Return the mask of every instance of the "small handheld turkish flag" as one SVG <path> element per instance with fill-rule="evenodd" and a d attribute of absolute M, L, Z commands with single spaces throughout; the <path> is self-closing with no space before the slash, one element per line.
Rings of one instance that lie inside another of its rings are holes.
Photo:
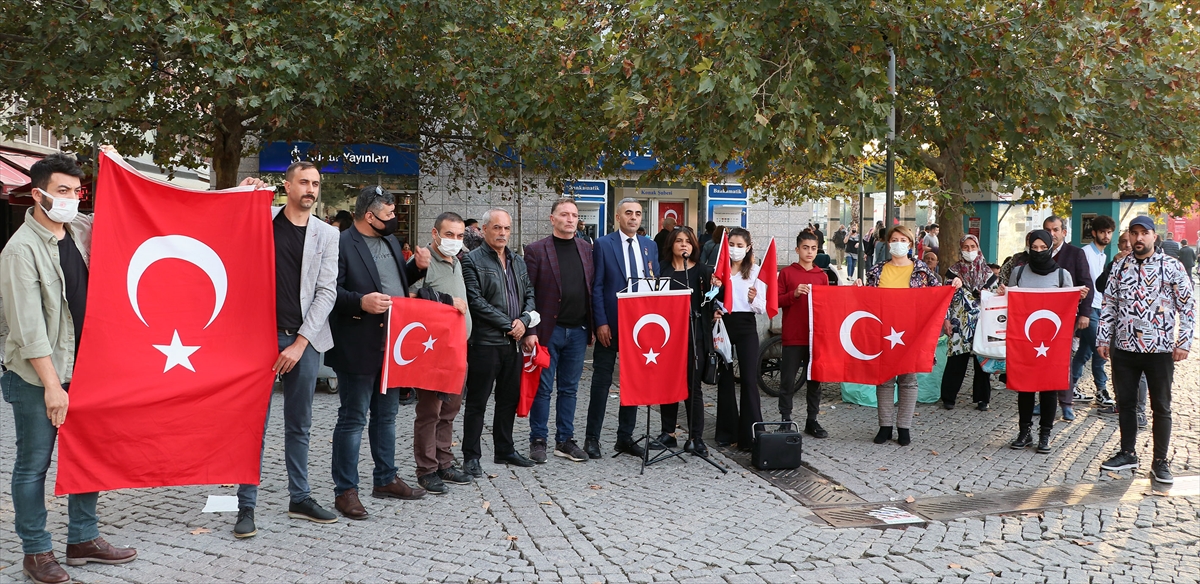
<path fill-rule="evenodd" d="M 517 416 L 523 418 L 528 416 L 540 386 L 540 379 L 545 368 L 550 366 L 550 355 L 548 349 L 544 346 L 536 344 L 532 353 L 523 353 L 523 366 L 521 378 L 520 397 L 517 410 Z"/>
<path fill-rule="evenodd" d="M 654 292 L 618 293 L 618 348 L 620 359 L 620 405 L 625 406 L 657 405 L 680 402 L 687 397 L 687 378 L 688 356 L 692 349 L 689 345 L 689 332 L 690 290 L 667 290 Z"/>
<path fill-rule="evenodd" d="M 871 287 L 848 287 L 814 286 L 810 294 L 810 344 L 812 352 L 809 369 L 809 379 L 830 382 L 847 382 L 877 385 L 901 374 L 932 371 L 938 338 L 954 288 L 949 286 L 902 289 L 890 289 Z"/>
<path fill-rule="evenodd" d="M 466 318 L 452 306 L 423 299 L 393 297 L 390 311 L 380 392 L 385 394 L 389 385 L 409 387 L 461 395 L 466 374 Z"/>
<path fill-rule="evenodd" d="M 1070 389 L 1070 366 L 1072 355 L 1072 341 L 1080 294 L 1078 288 L 1058 288 L 1042 289 L 1008 288 L 1008 316 L 1006 340 L 1006 371 L 1008 388 L 1017 391 L 1040 391 L 1061 390 Z"/>
<path fill-rule="evenodd" d="M 59 495 L 127 488 L 201 484 L 258 483 L 262 439 L 279 348 L 275 317 L 275 275 L 270 203 L 274 192 L 243 187 L 224 191 L 190 191 L 140 175 L 119 158 L 106 154 L 100 157 L 92 241 L 87 311 L 70 396 L 69 412 L 59 434 L 59 467 L 55 491 Z"/>
<path fill-rule="evenodd" d="M 728 249 L 728 229 L 723 234 L 714 268 L 714 275 L 721 283 L 723 294 L 723 303 L 727 310 L 732 310 L 733 302 L 731 280 L 731 262 Z"/>
<path fill-rule="evenodd" d="M 773 318 L 779 311 L 778 269 L 776 255 L 776 241 L 772 238 L 763 257 L 757 279 L 763 282 L 767 287 L 766 306 L 766 311 L 768 318 Z"/>

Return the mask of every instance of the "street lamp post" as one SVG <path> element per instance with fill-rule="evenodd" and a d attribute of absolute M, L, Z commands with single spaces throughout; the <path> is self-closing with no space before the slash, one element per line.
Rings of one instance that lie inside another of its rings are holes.
<path fill-rule="evenodd" d="M 885 224 L 887 228 L 891 227 L 896 219 L 894 198 L 895 188 L 894 144 L 896 136 L 895 105 L 896 90 L 895 77 L 895 65 L 896 65 L 894 48 L 889 43 L 888 50 L 889 61 L 888 66 L 888 76 L 889 92 L 892 99 L 892 103 L 888 117 L 888 123 L 889 129 L 887 137 L 886 166 Z"/>

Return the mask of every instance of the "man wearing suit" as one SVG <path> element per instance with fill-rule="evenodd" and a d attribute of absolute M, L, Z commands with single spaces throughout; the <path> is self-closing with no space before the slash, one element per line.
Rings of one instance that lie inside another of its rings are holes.
<path fill-rule="evenodd" d="M 353 227 L 340 234 L 336 301 L 330 322 L 335 344 L 325 362 L 337 372 L 341 405 L 333 434 L 332 469 L 336 510 L 351 519 L 366 519 L 368 515 L 358 496 L 358 465 L 363 427 L 367 427 L 374 467 L 372 496 L 378 498 L 418 499 L 426 493 L 423 489 L 411 487 L 398 477 L 395 462 L 395 421 L 399 406 L 399 391 L 380 392 L 388 309 L 393 297 L 408 298 L 408 282 L 420 280 L 430 264 L 428 249 L 417 247 L 412 263 L 404 262 L 400 244 L 393 235 L 397 222 L 393 195 L 377 186 L 363 188 L 356 202 Z"/>
<path fill-rule="evenodd" d="M 532 329 L 534 333 L 548 349 L 551 365 L 542 371 L 538 391 L 529 413 L 530 433 L 530 458 L 540 464 L 547 461 L 548 420 L 551 394 L 557 376 L 556 439 L 554 455 L 576 462 L 586 462 L 587 456 L 574 440 L 574 418 L 576 410 L 577 392 L 587 346 L 591 341 L 591 293 L 594 277 L 592 244 L 575 235 L 577 231 L 578 213 L 577 205 L 570 199 L 560 199 L 554 203 L 550 217 L 554 234 L 531 244 L 526 248 L 525 260 L 535 295 L 535 304 L 542 321 Z"/>
<path fill-rule="evenodd" d="M 595 283 L 593 287 L 592 305 L 597 341 L 593 356 L 594 371 L 592 379 L 584 449 L 590 458 L 596 459 L 602 457 L 599 441 L 618 351 L 617 336 L 614 329 L 617 325 L 617 293 L 625 290 L 636 291 L 649 284 L 636 280 L 642 278 L 655 278 L 658 273 L 658 249 L 650 238 L 636 234 L 642 222 L 642 207 L 636 199 L 624 198 L 618 204 L 615 222 L 619 230 L 597 239 L 593 249 L 593 260 L 595 271 Z M 633 441 L 632 435 L 636 421 L 636 408 L 632 406 L 620 406 L 615 451 L 640 457 L 644 456 L 644 449 Z"/>
<path fill-rule="evenodd" d="M 334 345 L 327 318 L 335 303 L 338 256 L 338 232 L 336 228 L 312 217 L 311 210 L 319 196 L 320 172 L 312 162 L 302 161 L 290 165 L 284 174 L 284 188 L 287 195 L 286 206 L 272 208 L 275 252 L 276 290 L 276 314 L 280 354 L 272 369 L 282 377 L 284 400 L 284 450 L 290 501 L 287 516 L 319 523 L 331 523 L 337 520 L 335 515 L 318 505 L 311 495 L 307 475 L 312 405 L 321 352 L 327 351 Z M 237 493 L 239 510 L 234 529 L 235 538 L 247 538 L 257 534 L 254 519 L 257 495 L 257 485 L 240 485 Z M 247 179 L 244 184 L 262 183 L 254 179 Z"/>
<path fill-rule="evenodd" d="M 1063 219 L 1052 214 L 1043 221 L 1043 228 L 1050 232 L 1055 243 L 1052 253 L 1057 265 L 1072 275 L 1072 281 L 1089 287 L 1087 295 L 1080 302 L 1075 330 L 1088 329 L 1090 322 L 1091 310 L 1095 292 L 1088 259 L 1083 250 L 1066 242 L 1065 238 L 1067 234 Z M 1062 407 L 1064 420 L 1071 421 L 1076 418 L 1073 409 L 1074 399 L 1089 400 L 1093 398 L 1076 390 L 1062 390 L 1059 395 L 1059 402 Z"/>

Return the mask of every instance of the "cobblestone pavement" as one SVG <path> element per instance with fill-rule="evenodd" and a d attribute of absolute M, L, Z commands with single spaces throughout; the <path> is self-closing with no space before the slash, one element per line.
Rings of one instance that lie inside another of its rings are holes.
<path fill-rule="evenodd" d="M 282 466 L 282 397 L 276 393 L 268 434 L 256 538 L 238 541 L 232 537 L 233 513 L 201 514 L 207 495 L 234 495 L 229 485 L 107 492 L 100 499 L 101 531 L 110 542 L 137 547 L 140 559 L 130 564 L 67 569 L 80 582 L 413 582 L 436 581 L 654 582 L 661 581 L 722 582 L 1200 582 L 1200 493 L 1067 508 L 1009 516 L 991 516 L 891 529 L 833 529 L 783 492 L 742 468 L 723 476 L 701 461 L 668 461 L 638 474 L 638 460 L 625 456 L 575 464 L 555 457 L 533 469 L 511 469 L 490 463 L 490 435 L 485 437 L 485 480 L 411 503 L 364 498 L 371 519 L 320 525 L 286 518 L 286 477 Z M 991 412 L 978 412 L 966 405 L 948 412 L 936 404 L 920 405 L 912 446 L 871 444 L 876 425 L 874 409 L 841 403 L 835 386 L 827 386 L 820 419 L 832 437 L 805 441 L 806 464 L 869 501 L 1115 480 L 1097 466 L 1118 444 L 1116 420 L 1080 406 L 1077 421 L 1056 425 L 1052 455 L 1010 450 L 1005 444 L 1016 432 L 1015 398 L 1006 390 L 996 390 Z M 1194 354 L 1176 370 L 1173 467 L 1179 475 L 1200 472 L 1200 355 Z M 20 541 L 15 537 L 9 484 L 15 448 L 10 407 L 0 412 L 0 581 L 22 581 Z M 317 500 L 331 509 L 330 443 L 339 397 L 319 392 L 315 401 L 310 479 Z M 414 482 L 411 448 L 412 407 L 403 407 L 398 422 L 398 461 L 403 479 Z M 49 522 L 60 557 L 65 548 L 66 498 L 49 498 Z M 611 454 L 618 400 L 610 399 L 603 447 Z M 580 434 L 589 399 L 582 391 L 576 417 Z M 524 445 L 529 425 L 518 420 L 517 442 Z M 364 446 L 360 474 L 370 478 L 370 461 Z M 1138 446 L 1143 462 L 1149 458 L 1148 433 Z M 774 401 L 764 397 L 766 418 L 774 417 Z"/>

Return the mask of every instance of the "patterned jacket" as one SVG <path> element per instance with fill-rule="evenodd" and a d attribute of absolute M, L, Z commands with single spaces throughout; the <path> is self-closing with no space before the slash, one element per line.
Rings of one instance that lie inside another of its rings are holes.
<path fill-rule="evenodd" d="M 1125 351 L 1141 353 L 1170 353 L 1175 349 L 1190 350 L 1195 322 L 1195 307 L 1191 284 L 1188 280 L 1180 262 L 1157 250 L 1148 258 L 1140 260 L 1131 254 L 1113 263 L 1106 287 L 1097 337 L 1097 346 L 1112 346 Z M 1177 319 L 1179 328 L 1177 338 L 1175 332 Z"/>
<path fill-rule="evenodd" d="M 927 264 L 917 258 L 913 260 L 914 265 L 909 284 L 910 288 L 929 287 L 938 286 L 942 285 L 940 279 Z M 874 265 L 866 274 L 866 285 L 871 286 L 878 287 L 880 282 L 881 275 L 885 262 L 881 262 Z"/>

